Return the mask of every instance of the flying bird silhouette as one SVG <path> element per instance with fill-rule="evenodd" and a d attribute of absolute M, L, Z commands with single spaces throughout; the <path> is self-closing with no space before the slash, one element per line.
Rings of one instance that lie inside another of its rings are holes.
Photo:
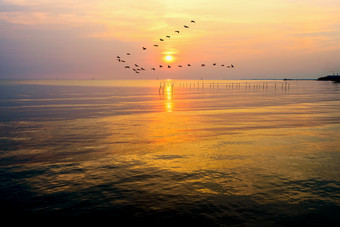
<path fill-rule="evenodd" d="M 142 67 L 137 64 L 134 64 L 134 66 L 132 65 L 128 65 L 122 66 L 129 69 L 130 67 L 134 72 L 138 73 L 142 73 L 142 71 L 146 70 L 148 70 Z M 220 66 L 223 67 L 232 68 L 236 67 L 232 64 L 221 64 Z M 163 38 L 159 38 L 160 41 L 166 41 L 166 39 L 170 39 L 172 37 L 169 35 L 167 35 Z M 116 60 L 119 62 L 121 62 L 125 63 L 125 59 L 124 61 L 120 56 L 116 56 Z M 193 65 L 189 64 L 186 64 L 182 65 L 177 65 L 177 67 L 181 68 L 186 66 L 190 67 Z M 190 27 L 187 25 L 188 23 L 186 24 L 184 25 L 183 25 L 185 29 L 189 29 Z M 194 20 L 190 20 L 191 25 L 192 24 L 197 22 Z M 155 71 L 157 67 L 152 67 L 154 68 L 147 68 Z M 156 44 L 152 45 L 155 47 L 159 47 L 161 45 Z M 164 65 L 164 67 L 171 68 L 171 65 Z M 180 30 L 175 30 L 174 32 L 179 34 L 180 32 Z M 143 52 L 144 51 L 148 49 L 146 47 L 142 47 Z M 203 67 L 206 67 L 206 64 L 202 64 L 199 66 Z M 131 55 L 131 53 L 129 52 L 125 52 L 126 55 Z M 212 63 L 213 66 L 217 66 L 217 63 Z M 159 68 L 163 68 L 163 65 L 159 65 Z M 209 66 L 211 63 L 208 64 L 208 65 Z M 176 67 L 174 64 L 174 68 Z"/>

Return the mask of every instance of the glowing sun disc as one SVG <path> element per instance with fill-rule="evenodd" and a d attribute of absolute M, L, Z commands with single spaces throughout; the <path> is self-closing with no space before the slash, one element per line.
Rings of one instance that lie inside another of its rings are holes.
<path fill-rule="evenodd" d="M 171 60 L 172 62 L 173 58 L 171 55 L 167 55 L 166 57 L 165 55 L 165 60 L 170 62 Z"/>

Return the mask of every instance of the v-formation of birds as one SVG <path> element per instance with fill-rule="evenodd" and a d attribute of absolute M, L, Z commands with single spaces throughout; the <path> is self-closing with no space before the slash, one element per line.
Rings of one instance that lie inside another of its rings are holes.
<path fill-rule="evenodd" d="M 140 73 L 142 71 L 146 70 L 147 69 L 143 67 L 138 64 L 133 64 L 132 66 L 128 65 L 124 66 L 126 67 L 124 68 L 131 69 L 136 73 Z M 157 67 L 155 67 L 149 68 L 154 71 L 158 68 L 170 68 L 173 66 L 169 65 L 160 65 Z M 122 63 L 126 63 L 126 61 L 121 58 L 123 57 L 117 56 L 116 59 L 117 61 Z M 232 68 L 236 67 L 232 64 L 228 65 L 223 64 L 219 65 L 222 67 L 226 66 L 228 68 Z M 162 38 L 158 39 L 162 42 L 163 42 L 167 39 L 170 39 L 171 37 L 172 36 L 168 35 L 167 34 L 166 39 Z M 184 65 L 178 65 L 177 67 L 181 68 L 185 66 L 190 67 L 191 65 L 192 64 L 188 64 Z M 145 47 L 141 47 L 143 51 L 147 51 L 149 49 Z M 182 26 L 186 29 L 189 29 L 190 27 L 186 25 Z M 153 47 L 159 47 L 159 45 L 158 44 L 154 44 Z M 178 30 L 177 30 L 174 32 L 178 34 L 181 32 Z M 199 66 L 204 67 L 206 66 L 206 64 L 202 64 Z M 212 65 L 217 67 L 217 63 L 213 63 Z M 192 20 L 191 19 L 191 23 L 196 23 L 196 21 Z M 127 56 L 129 56 L 132 54 L 130 53 L 126 53 Z"/>

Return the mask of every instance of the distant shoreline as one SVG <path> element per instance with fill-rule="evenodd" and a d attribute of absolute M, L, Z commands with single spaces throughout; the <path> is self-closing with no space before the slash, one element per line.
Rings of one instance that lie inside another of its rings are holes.
<path fill-rule="evenodd" d="M 338 75 L 329 75 L 327 76 L 318 78 L 317 81 L 332 81 L 338 83 L 340 83 L 340 76 Z"/>
<path fill-rule="evenodd" d="M 281 78 L 279 79 L 239 79 L 242 80 L 276 80 L 280 81 L 285 80 L 309 80 L 313 81 L 314 80 L 318 80 L 316 79 L 294 79 L 282 78 L 284 79 Z"/>

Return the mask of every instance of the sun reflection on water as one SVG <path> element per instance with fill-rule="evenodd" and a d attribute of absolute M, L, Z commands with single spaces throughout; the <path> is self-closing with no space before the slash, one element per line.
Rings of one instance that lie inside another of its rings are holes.
<path fill-rule="evenodd" d="M 174 107 L 173 98 L 173 91 L 174 83 L 170 80 L 169 80 L 165 82 L 164 81 L 163 88 L 161 83 L 160 91 L 161 91 L 162 89 L 162 94 L 160 92 L 160 95 L 162 95 L 165 101 L 165 111 L 168 112 L 173 112 Z"/>

